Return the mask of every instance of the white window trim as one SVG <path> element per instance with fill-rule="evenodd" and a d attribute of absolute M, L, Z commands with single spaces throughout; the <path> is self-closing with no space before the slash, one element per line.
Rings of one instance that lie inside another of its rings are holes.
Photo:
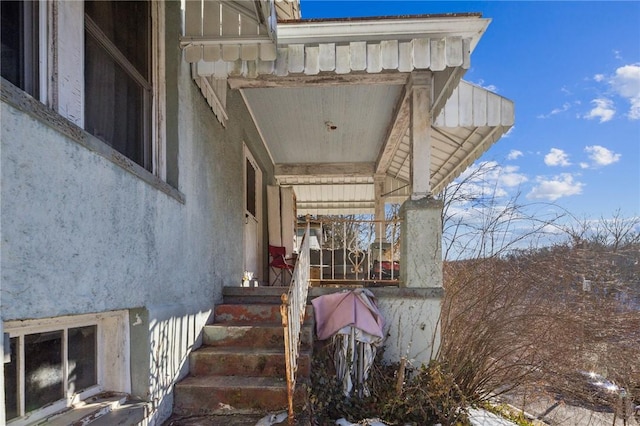
<path fill-rule="evenodd" d="M 20 412 L 24 412 L 24 387 L 23 370 L 24 362 L 23 337 L 30 334 L 63 330 L 63 341 L 66 342 L 68 329 L 72 328 L 97 325 L 96 365 L 97 373 L 97 385 L 91 387 L 78 393 L 69 393 L 66 380 L 64 386 L 65 398 L 20 417 L 8 421 L 6 425 L 17 426 L 26 426 L 60 412 L 77 404 L 83 400 L 106 390 L 130 393 L 130 384 L 128 339 L 128 311 L 112 311 L 104 313 L 69 316 L 32 320 L 9 321 L 4 323 L 4 333 L 8 333 L 11 338 L 18 337 L 18 370 L 22 380 L 18 383 L 20 398 L 18 402 Z M 67 352 L 63 357 L 63 378 L 68 376 Z M 115 361 L 117 365 L 116 371 L 106 371 L 107 364 L 113 366 Z M 63 343 L 63 352 L 67 349 L 67 343 Z"/>

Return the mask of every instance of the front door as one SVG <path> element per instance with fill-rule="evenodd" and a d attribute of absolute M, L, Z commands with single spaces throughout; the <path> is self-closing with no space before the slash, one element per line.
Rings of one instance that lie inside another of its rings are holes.
<path fill-rule="evenodd" d="M 245 207 L 244 246 L 244 271 L 252 273 L 254 279 L 262 280 L 262 242 L 261 227 L 262 205 L 262 173 L 255 160 L 245 145 L 244 178 L 245 176 Z"/>

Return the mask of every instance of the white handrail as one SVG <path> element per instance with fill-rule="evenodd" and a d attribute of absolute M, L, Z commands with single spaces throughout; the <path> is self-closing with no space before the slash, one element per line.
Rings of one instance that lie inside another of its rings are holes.
<path fill-rule="evenodd" d="M 305 316 L 309 284 L 309 267 L 310 263 L 309 234 L 310 227 L 308 219 L 306 229 L 299 250 L 297 260 L 292 275 L 292 279 L 287 293 L 282 295 L 281 315 L 284 334 L 286 373 L 289 410 L 289 424 L 294 424 L 294 418 L 293 397 L 295 388 L 300 344 L 300 332 Z"/>

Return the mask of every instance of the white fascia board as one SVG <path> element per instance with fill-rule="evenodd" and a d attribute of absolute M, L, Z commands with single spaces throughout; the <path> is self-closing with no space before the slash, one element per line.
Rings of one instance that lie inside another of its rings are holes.
<path fill-rule="evenodd" d="M 283 22 L 278 24 L 278 44 L 282 45 L 293 44 L 336 43 L 344 43 L 356 41 L 368 41 L 372 42 L 392 39 L 397 40 L 409 40 L 419 38 L 430 38 L 458 36 L 471 39 L 471 50 L 472 52 L 491 21 L 491 19 L 477 16 L 467 17 L 413 17 L 393 19 L 338 21 Z"/>

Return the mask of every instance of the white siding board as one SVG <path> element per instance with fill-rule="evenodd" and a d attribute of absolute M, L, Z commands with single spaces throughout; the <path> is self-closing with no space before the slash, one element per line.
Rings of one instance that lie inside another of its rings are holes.
<path fill-rule="evenodd" d="M 200 45 L 191 45 L 184 48 L 184 54 L 185 60 L 189 63 L 194 63 L 200 61 L 202 58 L 202 46 Z"/>
<path fill-rule="evenodd" d="M 258 24 L 254 20 L 247 17 L 241 14 L 239 15 L 240 21 L 240 35 L 245 36 L 255 36 L 260 34 L 260 30 Z"/>
<path fill-rule="evenodd" d="M 200 60 L 196 64 L 196 74 L 203 77 L 210 76 L 214 74 L 214 70 L 215 68 L 214 63 Z"/>
<path fill-rule="evenodd" d="M 463 52 L 462 37 L 446 37 L 446 48 L 445 52 L 446 58 L 446 66 L 452 67 L 456 66 L 461 66 L 463 63 Z"/>
<path fill-rule="evenodd" d="M 501 106 L 501 125 L 506 126 L 513 126 L 515 117 L 514 104 L 510 101 L 506 99 L 502 99 Z"/>
<path fill-rule="evenodd" d="M 327 43 L 319 45 L 319 71 L 334 71 L 336 68 L 336 47 L 335 43 Z"/>
<path fill-rule="evenodd" d="M 185 31 L 186 35 L 191 36 L 202 36 L 202 26 L 203 22 L 201 13 L 202 11 L 202 5 L 201 0 L 186 0 L 185 7 Z"/>
<path fill-rule="evenodd" d="M 228 37 L 236 36 L 240 35 L 240 32 L 238 14 L 235 10 L 225 7 L 223 2 L 222 11 L 222 17 L 221 15 L 222 23 L 222 37 Z"/>
<path fill-rule="evenodd" d="M 387 41 L 381 41 L 380 45 L 382 52 L 382 69 L 391 69 L 393 70 L 398 69 L 399 60 L 398 55 L 399 55 L 398 48 L 398 40 L 391 40 Z"/>
<path fill-rule="evenodd" d="M 501 101 L 500 97 L 491 93 L 488 93 L 487 104 L 487 125 L 492 127 L 500 125 Z"/>
<path fill-rule="evenodd" d="M 227 62 L 222 61 L 218 61 L 214 63 L 214 77 L 217 78 L 226 78 L 228 75 L 228 66 Z"/>
<path fill-rule="evenodd" d="M 240 57 L 240 46 L 236 44 L 230 44 L 228 45 L 222 45 L 222 57 L 224 61 L 231 62 L 238 60 Z"/>
<path fill-rule="evenodd" d="M 431 62 L 430 69 L 434 71 L 440 71 L 444 70 L 446 66 L 445 59 L 445 55 L 446 43 L 444 38 L 438 39 L 430 39 L 430 52 Z"/>
<path fill-rule="evenodd" d="M 245 76 L 249 78 L 256 78 L 258 77 L 257 64 L 257 60 L 253 60 L 255 61 L 246 61 L 245 64 Z"/>
<path fill-rule="evenodd" d="M 318 74 L 320 70 L 319 65 L 319 58 L 320 52 L 318 46 L 310 46 L 305 48 L 305 67 L 304 72 L 308 75 L 314 75 Z"/>
<path fill-rule="evenodd" d="M 258 74 L 273 74 L 275 69 L 275 61 L 273 60 L 258 60 L 257 63 L 257 70 Z"/>
<path fill-rule="evenodd" d="M 483 89 L 473 86 L 473 108 L 474 120 L 473 122 L 475 126 L 485 126 L 487 122 L 487 91 Z"/>
<path fill-rule="evenodd" d="M 256 44 L 244 44 L 246 45 L 241 45 L 241 52 L 240 56 L 242 60 L 249 61 L 255 61 L 259 56 L 259 52 L 258 45 Z"/>
<path fill-rule="evenodd" d="M 204 61 L 212 62 L 216 62 L 222 58 L 221 49 L 220 45 L 204 45 L 203 48 L 203 57 Z"/>
<path fill-rule="evenodd" d="M 336 68 L 335 70 L 337 74 L 348 74 L 351 70 L 351 55 L 350 51 L 351 49 L 349 45 L 337 45 L 336 48 Z"/>
<path fill-rule="evenodd" d="M 288 52 L 288 61 L 287 63 L 288 67 L 288 71 L 292 73 L 303 73 L 305 64 L 304 44 L 296 44 L 294 45 L 289 45 Z"/>
<path fill-rule="evenodd" d="M 203 22 L 202 33 L 205 36 L 221 36 L 221 30 L 220 26 L 221 22 L 220 9 L 220 1 L 214 1 L 208 0 L 204 2 L 202 10 L 203 15 L 202 18 Z"/>
<path fill-rule="evenodd" d="M 473 86 L 464 83 L 460 84 L 456 90 L 457 93 L 453 92 L 458 96 L 458 109 L 459 107 L 458 116 L 458 125 L 467 127 L 473 125 Z"/>
<path fill-rule="evenodd" d="M 229 76 L 240 76 L 243 74 L 244 66 L 243 68 L 244 62 L 239 59 L 234 62 L 228 62 L 228 67 L 227 71 Z"/>
<path fill-rule="evenodd" d="M 349 46 L 350 50 L 350 66 L 351 70 L 358 71 L 364 71 L 367 66 L 367 47 L 366 42 L 351 42 Z"/>
<path fill-rule="evenodd" d="M 448 100 L 445 105 L 444 109 L 445 127 L 456 127 L 459 123 L 459 119 L 458 115 L 459 111 L 459 100 L 458 91 L 456 90 Z"/>
<path fill-rule="evenodd" d="M 287 66 L 288 62 L 288 55 L 289 49 L 285 47 L 286 48 L 277 48 L 278 53 L 275 62 L 275 69 L 276 75 L 280 76 L 284 76 L 288 75 L 288 70 Z"/>
<path fill-rule="evenodd" d="M 430 39 L 426 38 L 420 38 L 418 39 L 414 39 L 412 43 L 413 45 L 413 58 L 414 64 L 417 69 L 426 69 L 430 68 L 431 64 L 431 43 Z"/>
<path fill-rule="evenodd" d="M 464 38 L 462 43 L 463 53 L 463 61 L 462 66 L 465 70 L 470 68 L 471 60 L 470 58 L 471 54 L 471 39 L 468 38 Z"/>
<path fill-rule="evenodd" d="M 260 59 L 263 61 L 275 61 L 277 57 L 277 51 L 275 43 L 262 43 L 264 44 L 260 44 Z"/>
<path fill-rule="evenodd" d="M 413 60 L 413 42 L 409 41 L 410 42 L 400 42 L 398 46 L 399 53 L 398 64 L 398 71 L 403 72 L 408 72 L 413 71 L 414 67 Z"/>
<path fill-rule="evenodd" d="M 381 45 L 376 43 L 377 44 L 367 44 L 367 72 L 372 73 L 379 73 L 382 69 Z"/>

